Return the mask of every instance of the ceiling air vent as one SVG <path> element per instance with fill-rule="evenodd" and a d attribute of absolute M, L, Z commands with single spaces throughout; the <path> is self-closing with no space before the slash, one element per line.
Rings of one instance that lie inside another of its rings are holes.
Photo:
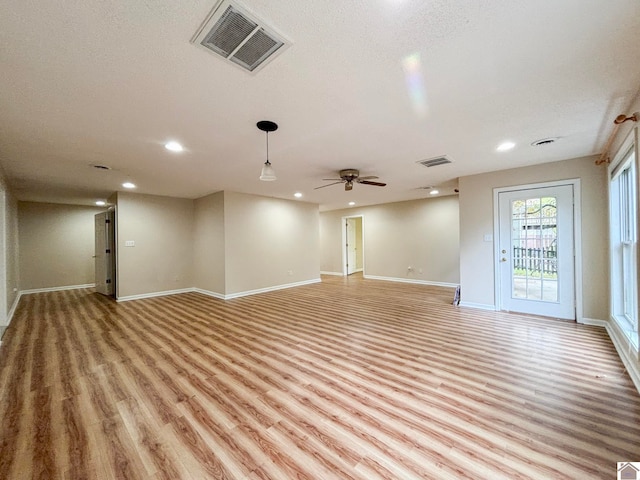
<path fill-rule="evenodd" d="M 554 143 L 558 140 L 558 137 L 549 137 L 551 138 L 546 138 L 538 140 L 535 141 L 531 143 L 531 146 L 539 146 L 548 145 Z"/>
<path fill-rule="evenodd" d="M 285 39 L 244 8 L 227 0 L 223 0 L 220 4 L 215 7 L 192 39 L 192 43 L 231 62 L 250 72 L 254 73 L 266 65 L 267 60 L 272 60 L 278 54 L 285 50 L 290 44 Z"/>
<path fill-rule="evenodd" d="M 452 161 L 445 156 L 440 156 L 416 162 L 426 167 L 433 167 L 452 163 Z"/>

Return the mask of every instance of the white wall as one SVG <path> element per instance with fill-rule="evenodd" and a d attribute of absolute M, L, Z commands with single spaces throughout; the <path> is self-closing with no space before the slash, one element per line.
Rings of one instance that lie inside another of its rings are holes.
<path fill-rule="evenodd" d="M 484 234 L 493 234 L 493 188 L 513 186 L 576 178 L 581 179 L 582 219 L 581 236 L 582 244 L 583 276 L 576 282 L 581 282 L 583 293 L 583 316 L 601 321 L 608 318 L 608 244 L 606 167 L 594 165 L 597 157 L 586 157 L 541 165 L 500 171 L 459 178 L 460 198 L 460 277 L 462 302 L 490 307 L 495 305 L 494 291 L 495 285 L 494 273 L 493 242 L 483 242 Z"/>
<path fill-rule="evenodd" d="M 117 250 L 116 285 L 118 298 L 193 288 L 193 250 L 194 200 L 159 196 L 138 194 L 127 192 L 117 192 Z M 125 241 L 135 241 L 135 247 L 125 247 Z"/>
<path fill-rule="evenodd" d="M 233 294 L 271 287 L 301 282 L 307 282 L 319 279 L 320 261 L 319 232 L 319 214 L 317 205 L 303 202 L 278 199 L 224 191 L 226 294 Z"/>
<path fill-rule="evenodd" d="M 95 282 L 94 269 L 94 216 L 105 209 L 84 206 L 27 202 L 18 202 L 19 267 L 20 290 L 26 290 L 91 284 Z"/>
<path fill-rule="evenodd" d="M 224 214 L 224 192 L 219 192 L 214 194 L 195 200 L 194 223 L 193 275 L 194 284 L 197 288 L 221 295 L 225 295 L 225 237 Z"/>
<path fill-rule="evenodd" d="M 326 212 L 320 214 L 321 252 L 321 271 L 326 272 L 342 273 L 342 217 L 359 215 L 363 215 L 364 271 L 365 275 L 415 281 L 457 284 L 459 280 L 459 224 L 458 199 L 455 195 Z"/>

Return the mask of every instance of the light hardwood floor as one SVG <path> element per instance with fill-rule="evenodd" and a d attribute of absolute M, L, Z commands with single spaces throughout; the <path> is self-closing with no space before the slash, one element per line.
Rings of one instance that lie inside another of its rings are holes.
<path fill-rule="evenodd" d="M 616 461 L 640 461 L 640 398 L 603 329 L 562 321 L 452 307 L 450 289 L 327 276 L 322 283 L 227 301 L 221 301 L 193 293 L 116 304 L 89 289 L 24 295 L 0 348 L 0 477 L 4 479 L 324 479 L 547 479 L 616 478 Z"/>

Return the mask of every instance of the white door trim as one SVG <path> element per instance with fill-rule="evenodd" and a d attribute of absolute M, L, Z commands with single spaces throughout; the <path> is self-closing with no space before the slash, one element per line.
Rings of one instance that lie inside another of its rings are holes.
<path fill-rule="evenodd" d="M 365 270 L 365 256 L 364 252 L 365 232 L 365 228 L 364 215 L 350 215 L 341 217 L 341 235 L 342 241 L 341 245 L 342 259 L 342 268 L 343 276 L 348 276 L 347 267 L 347 255 L 345 246 L 347 242 L 346 231 L 345 226 L 347 219 L 354 218 L 361 218 L 362 236 L 362 241 L 360 246 L 362 250 L 362 264 L 363 266 L 362 271 L 364 276 Z"/>
<path fill-rule="evenodd" d="M 531 189 L 569 185 L 573 186 L 573 193 L 574 197 L 573 212 L 574 220 L 573 224 L 574 232 L 574 274 L 576 317 L 577 323 L 584 323 L 583 316 L 582 260 L 581 237 L 581 186 L 580 179 L 568 179 L 563 180 L 531 184 L 519 185 L 507 187 L 498 187 L 493 189 L 493 197 L 494 229 L 493 236 L 494 242 L 493 257 L 494 271 L 494 292 L 495 310 L 501 310 L 502 302 L 500 288 L 501 281 L 499 263 L 496 261 L 500 254 L 500 247 L 498 243 L 500 236 L 500 214 L 498 206 L 499 193 Z"/>

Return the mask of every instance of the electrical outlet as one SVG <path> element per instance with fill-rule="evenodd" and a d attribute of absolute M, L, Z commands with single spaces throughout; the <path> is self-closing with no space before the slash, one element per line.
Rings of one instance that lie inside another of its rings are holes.
<path fill-rule="evenodd" d="M 290 277 L 291 276 L 293 275 L 293 271 L 292 270 L 288 270 L 287 273 Z"/>

